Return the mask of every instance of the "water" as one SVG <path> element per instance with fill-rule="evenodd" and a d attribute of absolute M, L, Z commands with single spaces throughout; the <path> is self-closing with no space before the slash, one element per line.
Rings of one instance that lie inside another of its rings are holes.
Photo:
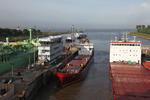
<path fill-rule="evenodd" d="M 71 85 L 67 87 L 61 89 L 56 87 L 56 83 L 54 82 L 52 82 L 48 85 L 44 87 L 40 90 L 38 94 L 35 98 L 35 100 L 112 100 L 112 92 L 110 76 L 109 69 L 109 44 L 110 40 L 114 40 L 115 36 L 119 36 L 117 35 L 120 34 L 121 31 L 117 30 L 115 31 L 109 31 L 99 32 L 101 31 L 93 32 L 88 32 L 88 37 L 90 41 L 94 43 L 95 53 L 94 57 L 94 61 L 92 64 L 88 74 L 85 80 Z M 150 45 L 150 41 L 148 40 L 143 39 L 139 38 L 136 38 L 136 40 L 140 40 L 144 45 Z M 129 39 L 133 39 L 133 37 L 129 36 Z"/>

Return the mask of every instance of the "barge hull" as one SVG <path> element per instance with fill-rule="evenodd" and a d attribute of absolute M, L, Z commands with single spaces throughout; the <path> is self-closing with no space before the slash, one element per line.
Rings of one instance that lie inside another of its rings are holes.
<path fill-rule="evenodd" d="M 142 65 L 132 65 L 124 64 L 110 63 L 110 69 L 112 84 L 113 96 L 113 100 L 150 100 L 150 71 L 146 70 Z"/>
<path fill-rule="evenodd" d="M 62 73 L 58 73 L 55 75 L 59 78 L 60 84 L 63 88 L 64 87 L 69 85 L 75 82 L 82 80 L 86 77 L 87 74 L 91 64 L 93 61 L 93 56 L 92 54 L 84 69 L 79 73 L 75 74 Z"/>

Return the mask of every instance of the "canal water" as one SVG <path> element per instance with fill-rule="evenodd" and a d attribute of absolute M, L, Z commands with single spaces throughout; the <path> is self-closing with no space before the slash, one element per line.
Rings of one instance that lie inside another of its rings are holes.
<path fill-rule="evenodd" d="M 71 85 L 64 88 L 58 88 L 56 85 L 55 81 L 49 82 L 51 83 L 44 87 L 40 90 L 35 98 L 35 100 L 112 100 L 112 92 L 110 76 L 109 69 L 109 44 L 110 40 L 114 40 L 116 35 L 117 36 L 119 37 L 121 32 L 128 31 L 126 30 L 116 30 L 108 31 L 104 30 L 106 31 L 95 31 L 97 32 L 89 31 L 88 33 L 88 37 L 90 41 L 94 43 L 95 54 L 94 55 L 94 61 L 91 65 L 87 76 L 85 80 L 82 81 Z M 138 40 L 142 41 L 142 44 L 146 45 L 150 45 L 150 41 L 144 39 L 138 38 L 135 39 Z M 133 39 L 133 37 L 129 36 L 129 39 Z"/>

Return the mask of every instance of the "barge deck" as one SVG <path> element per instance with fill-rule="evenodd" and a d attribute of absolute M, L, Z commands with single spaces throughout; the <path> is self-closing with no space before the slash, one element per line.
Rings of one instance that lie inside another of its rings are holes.
<path fill-rule="evenodd" d="M 113 94 L 113 100 L 150 100 L 150 71 L 146 70 L 142 65 L 132 65 L 116 63 L 110 63 L 110 68 L 112 84 Z"/>

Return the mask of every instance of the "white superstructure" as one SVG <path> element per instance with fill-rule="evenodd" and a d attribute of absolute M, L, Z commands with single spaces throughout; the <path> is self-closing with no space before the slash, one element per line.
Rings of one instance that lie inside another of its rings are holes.
<path fill-rule="evenodd" d="M 39 41 L 41 45 L 38 47 L 38 60 L 42 62 L 42 61 L 53 62 L 53 60 L 57 58 L 58 57 L 60 57 L 63 53 L 63 47 L 62 36 L 50 36 L 48 37 L 40 38 Z"/>
<path fill-rule="evenodd" d="M 75 36 L 73 34 L 69 34 L 66 38 L 66 42 L 74 42 L 75 40 Z"/>
<path fill-rule="evenodd" d="M 139 41 L 134 41 L 136 40 L 132 41 L 127 41 L 125 40 L 119 41 L 115 40 L 117 41 L 111 41 L 110 44 L 110 62 L 135 62 L 141 64 L 141 42 Z"/>
<path fill-rule="evenodd" d="M 78 54 L 81 55 L 92 55 L 93 51 L 94 48 L 92 43 L 91 43 L 85 42 L 87 43 L 80 43 L 78 46 Z"/>

